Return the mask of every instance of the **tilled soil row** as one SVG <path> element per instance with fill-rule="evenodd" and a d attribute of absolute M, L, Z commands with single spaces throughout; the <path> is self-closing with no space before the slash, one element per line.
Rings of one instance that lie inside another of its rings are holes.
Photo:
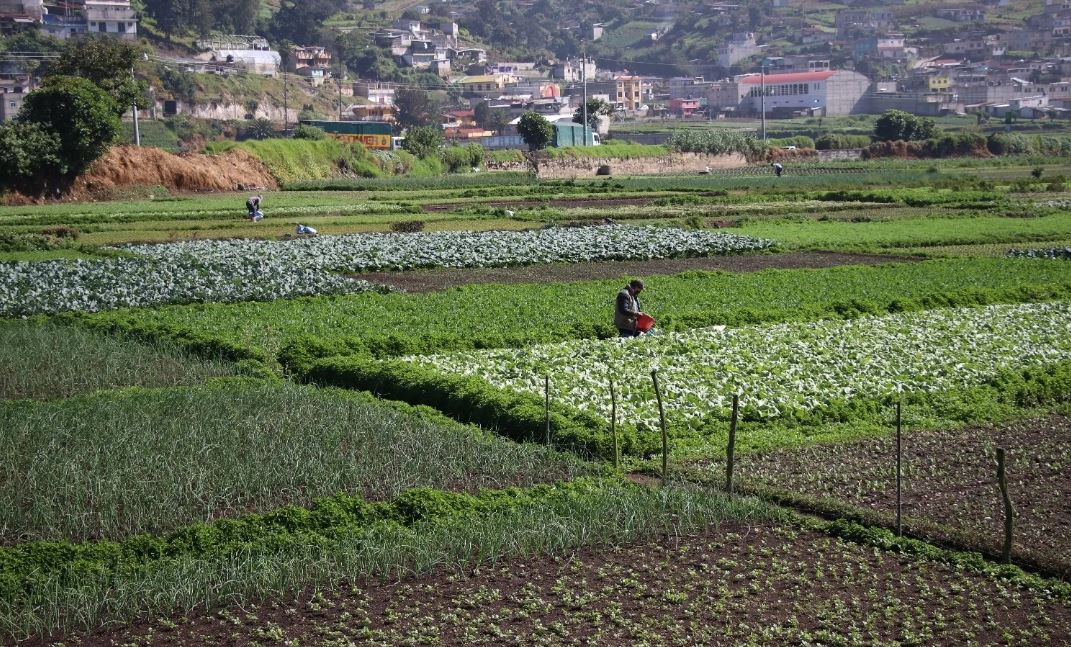
<path fill-rule="evenodd" d="M 691 536 L 672 536 L 630 545 L 586 548 L 566 556 L 536 556 L 471 567 L 464 571 L 441 569 L 427 575 L 386 582 L 347 582 L 258 605 L 235 605 L 222 610 L 154 620 L 65 640 L 64 645 L 351 645 L 556 645 L 923 644 L 933 646 L 973 644 L 1060 644 L 1071 632 L 1071 606 L 993 578 L 787 526 L 733 522 Z"/>

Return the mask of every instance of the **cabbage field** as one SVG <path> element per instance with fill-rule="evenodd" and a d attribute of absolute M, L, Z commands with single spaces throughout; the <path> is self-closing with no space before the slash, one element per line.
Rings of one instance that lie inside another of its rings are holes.
<path fill-rule="evenodd" d="M 0 643 L 31 645 L 602 645 L 739 644 L 860 645 L 1063 645 L 1071 631 L 1071 522 L 1066 503 L 1071 481 L 1071 196 L 1060 177 L 1071 170 L 1065 160 L 792 163 L 778 182 L 760 165 L 720 175 L 544 180 L 523 173 L 333 181 L 266 194 L 263 222 L 242 220 L 242 195 L 161 195 L 158 188 L 138 189 L 141 199 L 0 207 Z M 641 306 L 659 322 L 652 335 L 621 339 L 613 323 L 615 295 L 632 277 L 646 280 Z M 1006 500 L 997 485 L 997 454 L 1004 457 Z M 1015 502 L 1006 555 L 1005 500 Z M 295 236 L 296 224 L 313 225 L 320 235 Z"/>

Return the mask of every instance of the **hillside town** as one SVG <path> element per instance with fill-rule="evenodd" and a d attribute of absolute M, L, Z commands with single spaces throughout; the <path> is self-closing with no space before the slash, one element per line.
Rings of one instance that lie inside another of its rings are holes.
<path fill-rule="evenodd" d="M 526 112 L 536 112 L 552 122 L 570 121 L 585 97 L 605 101 L 613 110 L 600 118 L 599 133 L 606 136 L 613 121 L 642 119 L 711 120 L 764 117 L 769 119 L 874 114 L 895 108 L 920 116 L 975 114 L 981 119 L 1064 119 L 1071 115 L 1071 16 L 1071 3 L 1047 0 L 1043 11 L 1016 28 L 986 23 L 987 12 L 1004 2 L 929 9 L 928 15 L 899 20 L 896 3 L 855 2 L 836 11 L 833 26 L 823 28 L 790 16 L 792 0 L 772 1 L 773 32 L 728 31 L 746 22 L 747 6 L 727 3 L 702 3 L 690 11 L 713 17 L 726 28 L 714 60 L 701 62 L 706 74 L 660 76 L 628 69 L 628 65 L 593 57 L 569 57 L 558 60 L 507 60 L 495 55 L 452 20 L 402 18 L 371 32 L 370 37 L 401 68 L 437 76 L 450 101 L 441 112 L 442 133 L 450 140 L 479 140 L 490 146 L 512 144 L 517 119 Z M 294 44 L 285 53 L 263 36 L 217 34 L 196 39 L 193 51 L 181 56 L 161 50 L 156 57 L 190 74 L 250 75 L 289 79 L 312 88 L 327 84 L 337 86 L 340 106 L 337 119 L 397 123 L 396 91 L 407 84 L 374 78 L 359 78 L 343 69 L 329 45 L 315 42 Z M 135 42 L 139 37 L 139 18 L 128 0 L 0 0 L 0 33 L 11 34 L 29 27 L 61 40 L 93 33 Z M 16 51 L 0 59 L 0 119 L 11 119 L 36 81 Z M 198 114 L 195 106 L 160 87 L 152 114 Z M 606 24 L 571 25 L 595 45 L 606 36 Z M 482 102 L 499 117 L 496 123 L 475 120 L 475 107 Z M 955 29 L 918 30 L 920 19 L 955 25 Z M 653 41 L 672 37 L 672 29 L 647 35 Z M 280 127 L 298 120 L 297 110 L 284 115 Z M 420 4 L 411 10 L 418 16 L 431 11 Z M 720 77 L 711 76 L 717 68 L 731 73 Z"/>

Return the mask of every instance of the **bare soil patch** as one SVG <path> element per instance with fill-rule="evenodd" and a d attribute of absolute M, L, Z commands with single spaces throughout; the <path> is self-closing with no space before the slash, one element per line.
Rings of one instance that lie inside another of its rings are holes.
<path fill-rule="evenodd" d="M 1071 418 L 1056 415 L 1006 424 L 949 431 L 922 432 L 905 435 L 903 445 L 903 512 L 905 529 L 942 540 L 969 543 L 968 547 L 999 555 L 1003 541 L 1003 507 L 996 481 L 996 447 L 1006 448 L 1009 492 L 1016 510 L 1013 557 L 1066 577 L 1071 576 Z M 818 499 L 832 499 L 877 512 L 895 514 L 895 438 L 881 438 L 738 457 L 736 471 L 742 478 Z"/>
<path fill-rule="evenodd" d="M 264 163 L 246 151 L 235 149 L 221 155 L 190 154 L 176 155 L 151 147 L 117 146 L 112 148 L 77 180 L 72 190 L 72 197 L 93 198 L 118 188 L 136 186 L 162 186 L 177 193 L 245 190 L 255 188 L 276 189 L 278 184 Z"/>
<path fill-rule="evenodd" d="M 720 256 L 711 257 L 581 263 L 570 263 L 494 268 L 441 268 L 392 272 L 376 272 L 357 274 L 350 277 L 393 286 L 411 292 L 437 291 L 468 284 L 561 282 L 595 280 L 637 276 L 670 275 L 692 270 L 748 272 L 770 269 L 790 269 L 823 268 L 844 265 L 867 265 L 920 260 L 916 257 L 825 252 L 805 252 L 780 254 Z"/>
<path fill-rule="evenodd" d="M 444 645 L 698 645 L 903 644 L 936 646 L 974 644 L 1061 644 L 1071 632 L 1071 605 L 983 576 L 785 526 L 735 523 L 720 526 L 700 534 L 618 547 L 587 548 L 563 557 L 537 556 L 458 570 L 442 569 L 422 577 L 404 577 L 400 581 L 344 583 L 259 605 L 233 606 L 213 613 L 195 612 L 188 616 L 159 619 L 63 642 L 67 645 Z"/>

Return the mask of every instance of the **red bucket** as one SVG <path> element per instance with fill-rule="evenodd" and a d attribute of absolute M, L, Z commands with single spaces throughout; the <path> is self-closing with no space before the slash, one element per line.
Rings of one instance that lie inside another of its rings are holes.
<path fill-rule="evenodd" d="M 647 314 L 641 314 L 636 321 L 636 329 L 640 332 L 648 332 L 655 326 L 655 319 Z"/>

